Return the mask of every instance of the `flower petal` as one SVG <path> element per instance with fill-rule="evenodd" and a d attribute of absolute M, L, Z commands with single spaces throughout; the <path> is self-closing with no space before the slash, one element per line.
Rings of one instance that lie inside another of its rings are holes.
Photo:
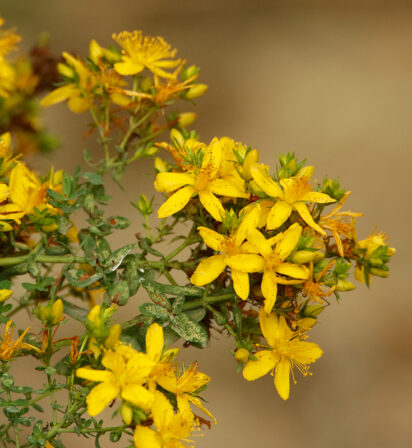
<path fill-rule="evenodd" d="M 199 197 L 200 201 L 204 207 L 210 214 L 215 220 L 221 222 L 225 214 L 225 211 L 220 201 L 213 193 L 205 190 L 199 192 Z"/>
<path fill-rule="evenodd" d="M 207 171 L 208 175 L 210 179 L 214 177 L 217 173 L 219 169 L 222 159 L 222 150 L 221 145 L 218 139 L 214 138 L 208 146 L 205 151 L 201 167 L 201 171 Z"/>
<path fill-rule="evenodd" d="M 146 352 L 149 358 L 155 362 L 159 362 L 163 348 L 164 342 L 164 338 L 163 329 L 158 323 L 152 323 L 149 327 L 146 333 L 145 342 L 146 340 Z"/>
<path fill-rule="evenodd" d="M 286 259 L 295 248 L 299 241 L 300 236 L 302 232 L 302 228 L 299 224 L 295 223 L 286 230 L 279 239 L 276 245 L 275 250 L 281 260 Z"/>
<path fill-rule="evenodd" d="M 251 167 L 250 171 L 253 178 L 258 187 L 270 197 L 279 198 L 284 199 L 284 194 L 282 190 L 278 184 L 270 177 L 264 165 L 262 164 L 256 164 Z"/>
<path fill-rule="evenodd" d="M 325 193 L 315 192 L 311 191 L 302 196 L 301 199 L 303 201 L 308 201 L 316 203 L 328 203 L 335 202 L 337 201 Z"/>
<path fill-rule="evenodd" d="M 247 212 L 245 211 L 244 215 L 235 233 L 235 246 L 240 247 L 243 242 L 247 237 L 248 234 L 251 229 L 257 228 L 261 212 L 261 208 L 259 204 L 249 209 Z"/>
<path fill-rule="evenodd" d="M 276 229 L 282 225 L 289 217 L 293 209 L 291 205 L 285 201 L 278 201 L 272 208 L 268 216 L 267 220 L 267 224 L 266 226 L 268 230 Z"/>
<path fill-rule="evenodd" d="M 66 100 L 71 97 L 75 93 L 79 91 L 73 84 L 69 84 L 58 88 L 54 90 L 46 96 L 41 100 L 41 104 L 44 108 Z"/>
<path fill-rule="evenodd" d="M 80 114 L 84 113 L 84 112 L 90 108 L 91 104 L 91 102 L 85 98 L 84 98 L 80 96 L 73 96 L 68 99 L 68 103 L 67 104 L 69 108 L 73 113 Z"/>
<path fill-rule="evenodd" d="M 170 216 L 184 208 L 189 201 L 192 196 L 195 192 L 195 189 L 191 186 L 185 186 L 176 192 L 168 198 L 166 202 L 162 204 L 158 211 L 158 218 L 164 218 Z"/>
<path fill-rule="evenodd" d="M 155 398 L 153 393 L 149 391 L 144 387 L 140 385 L 134 384 L 128 384 L 122 388 L 121 395 L 122 399 L 126 400 L 134 405 L 146 410 L 150 409 Z"/>
<path fill-rule="evenodd" d="M 151 408 L 154 423 L 160 433 L 168 429 L 174 416 L 173 408 L 171 404 L 164 394 L 156 390 L 155 394 L 155 398 Z"/>
<path fill-rule="evenodd" d="M 276 277 L 271 270 L 265 270 L 263 275 L 261 287 L 262 293 L 265 298 L 264 306 L 264 310 L 266 313 L 270 313 L 276 301 L 277 297 L 277 288 Z"/>
<path fill-rule="evenodd" d="M 261 307 L 259 314 L 259 321 L 261 330 L 263 335 L 270 346 L 274 347 L 276 343 L 278 343 L 282 338 L 282 334 L 281 329 L 277 315 L 274 313 L 266 313 Z"/>
<path fill-rule="evenodd" d="M 79 368 L 76 372 L 76 376 L 88 380 L 98 382 L 107 382 L 115 379 L 115 377 L 113 373 L 109 371 L 105 370 L 98 370 L 87 368 Z"/>
<path fill-rule="evenodd" d="M 160 436 L 153 430 L 145 426 L 137 425 L 134 434 L 134 442 L 136 447 L 143 448 L 161 448 L 163 444 Z"/>
<path fill-rule="evenodd" d="M 193 175 L 186 173 L 160 172 L 156 177 L 155 187 L 158 191 L 163 192 L 169 193 L 178 189 L 186 185 L 194 185 L 194 179 Z"/>
<path fill-rule="evenodd" d="M 116 383 L 110 382 L 103 382 L 92 389 L 88 395 L 86 399 L 88 409 L 88 413 L 92 416 L 96 415 L 103 411 L 105 407 L 109 405 L 117 396 L 119 392 L 119 388 Z"/>
<path fill-rule="evenodd" d="M 129 60 L 126 58 L 124 58 L 123 62 L 118 62 L 114 64 L 114 68 L 116 72 L 120 74 L 125 76 L 132 75 L 136 74 L 140 72 L 144 69 L 144 65 L 139 63 L 134 63 Z"/>
<path fill-rule="evenodd" d="M 209 189 L 214 193 L 223 196 L 231 197 L 248 198 L 250 194 L 239 188 L 232 183 L 222 179 L 215 179 L 210 185 Z"/>
<path fill-rule="evenodd" d="M 265 261 L 260 255 L 254 254 L 236 254 L 238 255 L 227 256 L 226 261 L 227 265 L 233 269 L 244 273 L 248 273 L 259 272 L 263 271 L 265 265 Z"/>
<path fill-rule="evenodd" d="M 264 236 L 259 230 L 255 229 L 251 229 L 248 233 L 248 240 L 251 244 L 257 248 L 264 258 L 265 258 L 269 257 L 272 253 L 273 251 L 271 246 L 267 239 Z"/>
<path fill-rule="evenodd" d="M 106 351 L 104 357 L 103 355 L 102 363 L 105 368 L 110 370 L 115 374 L 119 376 L 124 373 L 124 372 L 126 368 L 126 364 L 122 356 L 114 351 L 109 350 L 107 351 Z"/>
<path fill-rule="evenodd" d="M 249 295 L 249 277 L 247 273 L 232 269 L 231 273 L 232 273 L 233 284 L 236 294 L 243 300 L 247 300 L 247 299 Z"/>
<path fill-rule="evenodd" d="M 191 283 L 197 286 L 202 286 L 207 284 L 211 282 L 217 278 L 222 272 L 226 266 L 226 255 L 216 255 L 201 261 L 191 278 Z"/>
<path fill-rule="evenodd" d="M 290 373 L 291 367 L 290 362 L 288 358 L 283 358 L 276 366 L 274 379 L 274 383 L 279 395 L 283 400 L 287 400 L 289 398 L 290 384 Z"/>
<path fill-rule="evenodd" d="M 257 361 L 249 360 L 246 364 L 243 370 L 243 377 L 248 381 L 252 381 L 258 379 L 266 374 L 275 367 L 276 363 L 273 352 L 268 350 L 264 350 L 254 354 L 254 356 L 259 359 Z"/>
<path fill-rule="evenodd" d="M 301 218 L 305 221 L 307 225 L 311 227 L 318 232 L 323 235 L 326 235 L 326 232 L 317 224 L 316 224 L 305 203 L 301 202 L 295 202 L 293 205 L 295 209 L 299 214 Z"/>
<path fill-rule="evenodd" d="M 277 272 L 281 274 L 289 276 L 293 278 L 302 279 L 308 279 L 309 277 L 310 272 L 308 268 L 304 266 L 286 262 L 277 266 L 276 271 Z"/>
<path fill-rule="evenodd" d="M 209 247 L 216 251 L 222 250 L 220 249 L 223 242 L 224 242 L 225 238 L 224 236 L 218 233 L 213 230 L 206 227 L 201 226 L 197 228 L 197 229 L 205 244 Z"/>

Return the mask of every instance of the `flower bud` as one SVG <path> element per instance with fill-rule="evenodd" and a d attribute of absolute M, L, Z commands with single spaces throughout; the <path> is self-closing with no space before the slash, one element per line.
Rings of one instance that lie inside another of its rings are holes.
<path fill-rule="evenodd" d="M 121 406 L 121 414 L 123 421 L 126 425 L 130 425 L 132 421 L 133 415 L 133 411 L 131 407 L 127 404 L 123 402 Z"/>
<path fill-rule="evenodd" d="M 235 358 L 238 362 L 245 363 L 248 361 L 249 357 L 249 351 L 243 348 L 239 348 L 235 353 Z"/>
<path fill-rule="evenodd" d="M 144 194 L 142 194 L 139 199 L 137 206 L 137 208 L 143 216 L 149 215 L 154 212 L 153 211 L 151 205 L 151 203 Z"/>
<path fill-rule="evenodd" d="M 352 282 L 345 280 L 339 279 L 336 286 L 336 291 L 343 292 L 354 290 L 356 287 Z"/>
<path fill-rule="evenodd" d="M 189 126 L 195 121 L 197 116 L 195 113 L 191 112 L 184 112 L 186 113 L 181 113 L 178 118 L 178 123 L 181 127 L 185 127 Z"/>
<path fill-rule="evenodd" d="M 199 72 L 199 68 L 194 65 L 191 66 L 181 72 L 181 76 L 183 82 L 184 81 L 198 74 Z"/>
<path fill-rule="evenodd" d="M 323 253 L 319 251 L 299 250 L 301 251 L 296 251 L 294 255 L 292 256 L 292 260 L 294 263 L 301 264 L 310 263 L 308 262 L 312 261 L 316 262 L 322 260 L 324 257 L 324 253 Z"/>
<path fill-rule="evenodd" d="M 379 277 L 386 278 L 389 276 L 389 271 L 373 267 L 371 268 L 370 268 L 369 272 L 374 275 Z"/>
<path fill-rule="evenodd" d="M 63 303 L 61 299 L 57 299 L 53 304 L 51 310 L 51 323 L 53 324 L 57 324 L 62 320 L 63 310 L 64 308 Z"/>
<path fill-rule="evenodd" d="M 9 298 L 13 293 L 13 291 L 8 289 L 0 289 L 0 303 L 3 302 Z"/>
<path fill-rule="evenodd" d="M 313 176 L 314 170 L 314 166 L 304 166 L 297 172 L 296 176 L 304 176 L 308 178 L 310 178 Z"/>
<path fill-rule="evenodd" d="M 140 82 L 140 88 L 143 92 L 147 92 L 149 90 L 153 87 L 153 83 L 151 78 L 148 77 L 144 79 Z"/>
<path fill-rule="evenodd" d="M 147 156 L 153 156 L 158 152 L 159 148 L 155 146 L 150 146 L 152 147 L 147 148 L 144 153 Z"/>
<path fill-rule="evenodd" d="M 173 146 L 178 149 L 182 149 L 184 145 L 185 141 L 185 140 L 182 134 L 176 129 L 172 129 L 170 133 L 170 140 Z"/>
<path fill-rule="evenodd" d="M 162 159 L 156 156 L 154 164 L 154 168 L 156 171 L 157 172 L 166 172 L 168 171 L 167 166 L 167 162 L 166 162 Z"/>
<path fill-rule="evenodd" d="M 104 345 L 108 348 L 112 348 L 119 340 L 119 338 L 121 334 L 121 326 L 120 324 L 116 324 L 111 327 L 109 331 L 109 335 L 105 340 Z"/>
<path fill-rule="evenodd" d="M 243 177 L 247 180 L 251 180 L 252 178 L 250 170 L 252 165 L 255 163 L 257 163 L 259 159 L 259 155 L 257 150 L 255 149 L 250 151 L 249 151 L 244 160 L 242 173 L 243 171 Z"/>
<path fill-rule="evenodd" d="M 132 101 L 129 97 L 120 93 L 116 92 L 115 92 L 110 95 L 110 97 L 112 102 L 117 105 L 122 107 L 126 107 L 129 106 Z"/>
<path fill-rule="evenodd" d="M 101 46 L 98 44 L 96 40 L 92 39 L 89 46 L 89 57 L 96 65 L 98 64 L 100 59 L 103 55 L 103 51 Z"/>
<path fill-rule="evenodd" d="M 196 84 L 187 91 L 185 97 L 188 99 L 194 99 L 203 95 L 204 95 L 208 88 L 209 87 L 205 84 Z"/>
<path fill-rule="evenodd" d="M 58 63 L 57 67 L 58 71 L 63 77 L 70 78 L 70 79 L 74 78 L 75 74 L 74 70 L 70 67 L 63 63 Z"/>

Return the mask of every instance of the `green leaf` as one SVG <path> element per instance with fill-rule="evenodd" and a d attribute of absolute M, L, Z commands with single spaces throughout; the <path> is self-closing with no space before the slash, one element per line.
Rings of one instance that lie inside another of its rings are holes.
<path fill-rule="evenodd" d="M 178 296 L 173 300 L 172 311 L 175 314 L 180 314 L 183 310 L 183 306 L 185 302 L 185 300 L 184 296 Z"/>
<path fill-rule="evenodd" d="M 126 265 L 121 276 L 128 284 L 130 296 L 133 296 L 138 291 L 143 274 L 138 262 L 137 258 L 133 255 L 129 255 L 123 260 Z"/>
<path fill-rule="evenodd" d="M 199 344 L 200 347 L 205 348 L 208 342 L 208 335 L 206 329 L 200 324 L 193 321 L 186 315 L 182 313 L 176 316 L 171 317 L 171 328 L 183 338 L 187 341 L 194 343 Z"/>
<path fill-rule="evenodd" d="M 107 218 L 107 224 L 111 227 L 117 229 L 125 229 L 129 227 L 130 225 L 130 220 L 125 217 L 121 216 L 110 216 L 112 217 Z"/>
<path fill-rule="evenodd" d="M 163 307 L 152 303 L 143 303 L 139 308 L 140 312 L 145 315 L 152 317 L 155 319 L 163 320 L 167 320 L 169 318 L 169 314 L 167 310 Z"/>
<path fill-rule="evenodd" d="M 103 276 L 101 273 L 97 273 L 90 275 L 85 271 L 81 269 L 72 268 L 64 270 L 64 275 L 70 284 L 75 287 L 83 288 L 88 286 L 99 280 Z"/>
<path fill-rule="evenodd" d="M 124 258 L 133 250 L 137 247 L 138 247 L 137 244 L 129 244 L 113 252 L 108 258 L 104 264 L 102 263 L 104 267 L 109 268 L 111 271 L 115 271 L 121 264 Z"/>
<path fill-rule="evenodd" d="M 129 299 L 130 295 L 129 288 L 127 282 L 123 280 L 120 281 L 115 283 L 111 289 L 107 292 L 110 302 L 109 304 L 114 303 L 118 304 L 118 305 L 122 306 L 126 305 Z"/>
<path fill-rule="evenodd" d="M 241 310 L 237 304 L 233 302 L 232 307 L 233 319 L 235 326 L 237 334 L 240 335 L 242 331 L 242 327 L 243 315 Z"/>
<path fill-rule="evenodd" d="M 64 312 L 64 313 L 68 315 L 74 319 L 81 322 L 85 322 L 89 312 L 88 310 L 80 307 L 64 299 L 63 298 Z"/>
<path fill-rule="evenodd" d="M 159 305 L 161 306 L 165 306 L 170 309 L 171 305 L 169 300 L 165 295 L 161 293 L 155 282 L 146 279 L 142 282 L 143 286 L 146 290 L 148 293 L 150 298 L 154 303 Z"/>
<path fill-rule="evenodd" d="M 176 342 L 181 337 L 169 326 L 168 326 L 163 329 L 164 337 L 164 342 L 165 346 L 169 346 Z"/>
<path fill-rule="evenodd" d="M 183 313 L 186 315 L 192 320 L 196 322 L 198 322 L 202 321 L 206 314 L 206 309 L 202 307 L 201 307 L 186 311 Z"/>
<path fill-rule="evenodd" d="M 102 185 L 104 184 L 102 176 L 96 173 L 92 172 L 87 172 L 83 174 L 83 177 L 88 180 L 88 182 L 94 185 Z"/>

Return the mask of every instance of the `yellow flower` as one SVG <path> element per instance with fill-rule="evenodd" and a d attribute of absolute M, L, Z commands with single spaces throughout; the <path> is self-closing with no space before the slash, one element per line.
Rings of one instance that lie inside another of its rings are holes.
<path fill-rule="evenodd" d="M 379 268 L 384 265 L 384 261 L 379 258 L 372 257 L 374 251 L 386 245 L 386 241 L 389 237 L 383 232 L 376 233 L 372 232 L 369 237 L 361 241 L 357 241 L 356 234 L 354 234 L 355 244 L 355 248 L 364 250 L 364 258 L 368 258 L 373 267 L 370 270 L 371 273 L 383 277 L 388 275 L 388 271 L 383 271 Z M 356 266 L 354 274 L 356 279 L 365 284 L 365 275 L 364 266 Z M 388 247 L 386 256 L 389 258 L 395 254 L 396 249 L 392 247 Z M 372 275 L 368 274 L 368 282 L 370 283 Z"/>
<path fill-rule="evenodd" d="M 231 197 L 240 197 L 247 198 L 248 194 L 237 186 L 219 177 L 218 173 L 223 160 L 222 149 L 221 143 L 215 137 L 206 149 L 200 167 L 190 164 L 187 171 L 183 173 L 165 172 L 159 173 L 156 178 L 155 186 L 158 191 L 169 193 L 175 191 L 162 206 L 158 209 L 158 217 L 163 218 L 172 215 L 184 208 L 192 196 L 198 194 L 200 201 L 205 208 L 213 217 L 216 221 L 222 221 L 225 211 L 221 203 L 215 194 Z"/>
<path fill-rule="evenodd" d="M 13 293 L 13 291 L 8 289 L 0 289 L 0 303 L 1 303 L 7 300 Z"/>
<path fill-rule="evenodd" d="M 89 415 L 94 416 L 98 414 L 115 399 L 119 396 L 126 401 L 145 410 L 149 410 L 154 398 L 153 393 L 148 391 L 143 385 L 147 382 L 150 373 L 154 366 L 154 362 L 146 355 L 138 352 L 129 347 L 120 345 L 115 346 L 114 350 L 107 350 L 103 356 L 102 363 L 106 370 L 96 370 L 89 368 L 79 368 L 76 372 L 77 376 L 84 379 L 100 383 L 91 390 L 86 398 Z"/>
<path fill-rule="evenodd" d="M 21 41 L 21 37 L 13 31 L 15 30 L 2 30 L 0 33 L 0 56 L 1 58 L 5 56 L 12 51 L 16 49 L 16 44 Z M 0 28 L 4 23 L 4 19 L 0 17 Z"/>
<path fill-rule="evenodd" d="M 0 345 L 0 360 L 4 361 L 8 361 L 12 358 L 16 351 L 24 349 L 33 350 L 39 353 L 42 352 L 38 348 L 30 344 L 23 342 L 23 340 L 30 328 L 28 327 L 20 336 L 16 341 L 11 340 L 14 330 L 14 326 L 11 330 L 12 323 L 13 324 L 12 320 L 9 320 L 6 325 L 3 339 Z"/>
<path fill-rule="evenodd" d="M 269 345 L 269 347 L 254 354 L 257 359 L 248 361 L 244 368 L 243 373 L 244 378 L 249 381 L 255 380 L 263 376 L 269 372 L 275 370 L 274 377 L 274 384 L 281 398 L 287 400 L 289 396 L 290 386 L 290 373 L 295 365 L 305 377 L 308 373 L 309 365 L 319 359 L 323 353 L 317 344 L 303 341 L 306 337 L 302 330 L 311 326 L 315 321 L 309 318 L 309 322 L 298 321 L 298 327 L 304 327 L 300 330 L 294 331 L 290 329 L 284 317 L 273 314 L 268 314 L 261 308 L 259 317 L 262 333 Z M 292 376 L 295 382 L 294 376 L 292 372 Z"/>
<path fill-rule="evenodd" d="M 340 235 L 350 239 L 354 236 L 354 222 L 353 218 L 359 217 L 363 215 L 362 213 L 348 211 L 344 212 L 340 212 L 341 207 L 343 206 L 346 200 L 351 193 L 350 191 L 347 191 L 334 209 L 328 214 L 320 217 L 319 226 L 326 230 L 331 231 L 335 241 L 339 255 L 344 258 L 344 249 Z M 349 222 L 344 222 L 343 220 L 348 217 L 352 220 Z"/>
<path fill-rule="evenodd" d="M 13 164 L 19 156 L 14 156 L 11 147 L 11 136 L 8 131 L 0 136 L 0 159 L 2 159 L 0 167 L 0 176 L 6 176 L 10 170 Z"/>
<path fill-rule="evenodd" d="M 267 230 L 275 229 L 281 226 L 289 217 L 294 209 L 308 225 L 324 236 L 326 233 L 314 220 L 305 203 L 305 202 L 322 203 L 328 203 L 336 201 L 326 194 L 313 191 L 309 183 L 309 176 L 304 175 L 299 175 L 294 177 L 281 179 L 280 184 L 282 188 L 271 178 L 263 165 L 255 164 L 250 169 L 254 181 L 260 189 L 270 197 L 278 199 L 272 208 L 268 216 L 267 225 Z"/>
<path fill-rule="evenodd" d="M 95 76 L 86 66 L 83 62 L 75 58 L 67 52 L 63 52 L 63 57 L 65 58 L 67 65 L 62 64 L 61 71 L 64 71 L 65 75 L 75 78 L 75 81 L 57 88 L 41 100 L 41 104 L 44 108 L 67 100 L 69 109 L 74 113 L 82 113 L 89 109 L 93 104 L 93 100 L 94 98 L 91 92 L 97 83 Z"/>
<path fill-rule="evenodd" d="M 121 62 L 115 63 L 114 67 L 117 72 L 122 75 L 133 75 L 141 72 L 146 68 L 150 70 L 153 74 L 165 78 L 175 78 L 175 74 L 168 73 L 164 69 L 177 67 L 182 61 L 178 59 L 173 59 L 176 54 L 176 50 L 172 50 L 170 45 L 161 37 L 157 37 L 143 36 L 142 31 L 129 32 L 125 31 L 118 34 L 113 34 L 113 38 L 122 48 Z"/>
<path fill-rule="evenodd" d="M 154 424 L 158 430 L 156 431 L 145 426 L 137 426 L 134 433 L 134 441 L 136 448 L 184 448 L 188 436 L 195 427 L 195 422 L 192 413 L 187 410 L 180 411 L 175 415 L 172 405 L 162 393 L 157 391 L 151 409 Z"/>
<path fill-rule="evenodd" d="M 255 254 L 251 254 L 242 246 L 250 230 L 256 227 L 259 220 L 260 207 L 256 207 L 244 214 L 236 230 L 231 232 L 229 236 L 224 236 L 211 229 L 204 227 L 198 227 L 199 232 L 205 244 L 214 250 L 224 253 L 212 256 L 202 261 L 199 265 L 191 278 L 191 282 L 197 286 L 202 286 L 213 281 L 222 273 L 226 266 L 230 266 L 235 292 L 242 300 L 246 300 L 249 295 L 249 278 L 248 273 L 258 272 L 262 270 L 263 263 L 261 257 Z M 234 266 L 241 266 L 240 270 Z"/>
<path fill-rule="evenodd" d="M 159 383 L 159 378 L 166 376 L 168 376 L 173 369 L 171 362 L 176 356 L 179 350 L 178 348 L 168 350 L 164 351 L 164 336 L 163 329 L 158 323 L 152 323 L 149 327 L 146 333 L 145 340 L 147 356 L 153 361 L 154 367 L 150 373 L 148 381 L 149 389 L 153 391 L 155 390 L 155 383 Z"/>
<path fill-rule="evenodd" d="M 9 188 L 10 192 L 10 201 L 17 206 L 24 214 L 28 214 L 32 213 L 35 207 L 39 209 L 49 208 L 51 210 L 56 210 L 47 203 L 47 191 L 48 183 L 42 185 L 33 172 L 30 171 L 23 163 L 19 162 L 12 170 L 10 174 Z"/>
<path fill-rule="evenodd" d="M 12 230 L 12 226 L 6 221 L 10 220 L 14 221 L 20 225 L 20 220 L 25 214 L 22 210 L 20 206 L 14 203 L 10 202 L 10 191 L 9 187 L 5 184 L 0 184 L 0 231 L 8 231 Z"/>
<path fill-rule="evenodd" d="M 262 293 L 265 298 L 264 310 L 268 313 L 270 313 L 276 301 L 277 295 L 277 284 L 298 284 L 307 279 L 309 275 L 309 271 L 307 267 L 297 264 L 285 261 L 297 245 L 303 228 L 299 224 L 295 223 L 285 231 L 268 240 L 264 236 L 261 232 L 256 229 L 252 229 L 248 234 L 248 240 L 262 256 L 261 261 L 261 270 L 263 270 L 263 277 L 261 287 Z M 232 259 L 231 266 L 242 270 L 242 260 L 234 262 Z M 293 280 L 286 279 L 276 274 L 292 277 Z M 273 249 L 272 244 L 276 244 Z"/>
<path fill-rule="evenodd" d="M 193 363 L 188 369 L 183 372 L 181 376 L 177 376 L 177 372 L 174 370 L 169 371 L 164 375 L 158 377 L 158 384 L 164 389 L 176 395 L 178 408 L 180 411 L 191 412 L 189 403 L 192 403 L 213 419 L 214 423 L 216 423 L 216 419 L 214 417 L 203 405 L 201 400 L 196 395 L 196 391 L 209 382 L 212 379 L 207 375 L 198 371 L 198 367 L 197 363 Z"/>

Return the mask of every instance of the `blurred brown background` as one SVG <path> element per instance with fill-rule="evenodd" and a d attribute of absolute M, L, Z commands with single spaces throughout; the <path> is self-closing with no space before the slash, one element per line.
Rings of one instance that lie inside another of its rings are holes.
<path fill-rule="evenodd" d="M 33 2 L 1 0 L 0 10 L 8 26 L 15 25 L 23 36 L 26 48 L 42 30 L 51 32 L 53 51 L 67 50 L 85 55 L 91 37 L 107 46 L 114 31 L 142 29 L 149 34 L 162 35 L 191 63 L 202 66 L 201 81 L 210 85 L 209 93 L 198 101 L 196 128 L 206 142 L 214 136 L 227 135 L 259 149 L 265 162 L 272 163 L 280 152 L 294 151 L 316 167 L 315 175 L 321 180 L 325 174 L 340 178 L 342 185 L 354 192 L 347 204 L 352 210 L 365 212 L 358 225 L 360 239 L 366 237 L 376 225 L 391 235 L 390 244 L 397 248 L 389 280 L 374 279 L 371 290 L 361 285 L 352 293 L 344 294 L 340 304 L 335 303 L 323 314 L 311 337 L 324 349 L 324 356 L 314 365 L 312 378 L 299 378 L 287 403 L 277 396 L 270 377 L 248 384 L 235 372 L 236 364 L 230 353 L 231 344 L 225 337 L 215 334 L 209 350 L 184 349 L 182 355 L 187 361 L 198 360 L 203 371 L 211 375 L 213 380 L 205 396 L 219 424 L 196 440 L 197 447 L 322 448 L 412 447 L 412 306 L 409 282 L 411 278 L 410 206 L 412 131 L 412 3 L 407 1 L 280 1 L 210 0 L 206 1 L 44 0 Z M 46 111 L 45 120 L 51 130 L 62 136 L 63 148 L 49 159 L 32 160 L 37 169 L 47 168 L 51 159 L 57 168 L 71 169 L 81 161 L 81 148 L 93 148 L 92 138 L 84 142 L 81 137 L 88 119 L 85 115 L 73 116 L 63 104 Z M 126 179 L 127 196 L 114 187 L 110 191 L 116 198 L 116 210 L 132 218 L 135 226 L 116 243 L 128 242 L 141 223 L 128 202 L 142 193 L 153 194 L 150 162 L 131 169 Z M 67 446 L 92 447 L 93 441 L 71 439 Z"/>

